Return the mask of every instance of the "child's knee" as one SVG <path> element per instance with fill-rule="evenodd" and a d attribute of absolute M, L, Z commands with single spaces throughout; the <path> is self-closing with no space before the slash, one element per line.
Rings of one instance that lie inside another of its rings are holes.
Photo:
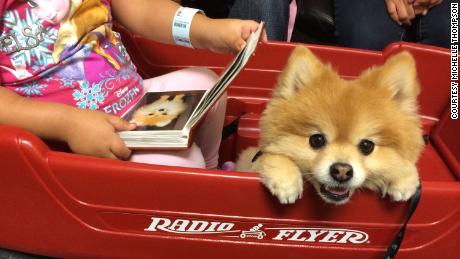
<path fill-rule="evenodd" d="M 195 90 L 207 90 L 213 87 L 217 81 L 218 79 L 218 75 L 212 70 L 208 68 L 202 67 L 194 67 L 190 68 L 187 68 L 182 71 L 186 73 L 186 77 L 192 82 L 194 86 L 193 86 Z"/>
<path fill-rule="evenodd" d="M 199 90 L 208 90 L 214 86 L 218 79 L 218 75 L 213 71 L 207 68 L 203 67 L 192 67 L 179 70 L 157 77 L 145 80 L 144 81 L 144 87 L 146 91 L 157 91 L 161 92 L 166 91 L 176 91 Z"/>

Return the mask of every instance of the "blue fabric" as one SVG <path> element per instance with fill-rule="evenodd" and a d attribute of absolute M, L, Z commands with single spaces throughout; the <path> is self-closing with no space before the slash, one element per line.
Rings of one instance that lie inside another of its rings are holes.
<path fill-rule="evenodd" d="M 230 10 L 229 16 L 230 18 L 249 19 L 260 21 L 265 21 L 267 34 L 269 40 L 280 40 L 285 41 L 287 38 L 287 32 L 289 17 L 289 8 L 290 0 L 235 0 L 234 4 Z"/>
<path fill-rule="evenodd" d="M 433 7 L 425 17 L 419 17 L 419 37 L 418 41 L 425 44 L 434 45 L 447 48 L 450 48 L 450 6 L 452 1 L 448 1 L 444 0 L 440 5 Z"/>
<path fill-rule="evenodd" d="M 339 46 L 358 48 L 377 50 L 381 50 L 390 43 L 401 40 L 421 43 L 448 48 L 450 47 L 450 3 L 453 1 L 444 1 L 439 5 L 431 8 L 426 16 L 419 16 L 414 19 L 411 26 L 400 26 L 388 16 L 385 0 L 335 0 L 335 13 L 336 35 Z"/>

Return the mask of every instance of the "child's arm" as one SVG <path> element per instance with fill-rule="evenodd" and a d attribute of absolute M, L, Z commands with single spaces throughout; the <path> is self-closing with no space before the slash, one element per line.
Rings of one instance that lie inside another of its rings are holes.
<path fill-rule="evenodd" d="M 132 0 L 128 1 L 124 0 L 112 0 L 112 8 L 115 19 L 125 26 L 131 31 L 150 39 L 165 43 L 173 44 L 172 29 L 172 23 L 175 13 L 180 6 L 175 2 L 168 0 Z M 227 53 L 236 52 L 244 46 L 245 40 L 249 37 L 250 33 L 256 31 L 258 26 L 257 22 L 248 20 L 228 19 L 211 19 L 202 14 L 197 13 L 192 21 L 190 32 L 190 37 L 192 45 L 196 48 L 204 48 L 221 53 Z M 266 41 L 266 36 L 264 33 L 262 41 Z"/>
<path fill-rule="evenodd" d="M 79 109 L 66 105 L 41 101 L 36 101 L 26 98 L 20 96 L 11 91 L 0 86 L 0 102 L 2 109 L 0 109 L 0 124 L 24 128 L 42 138 L 58 140 L 67 142 L 72 151 L 76 153 L 101 157 L 116 159 L 125 159 L 129 157 L 130 151 L 114 131 L 119 130 L 131 130 L 134 126 L 117 117 L 100 112 Z"/>

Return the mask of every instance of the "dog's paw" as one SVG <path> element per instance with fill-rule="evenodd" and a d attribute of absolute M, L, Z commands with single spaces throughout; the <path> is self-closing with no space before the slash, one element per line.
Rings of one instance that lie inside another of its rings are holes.
<path fill-rule="evenodd" d="M 300 175 L 297 177 L 291 177 L 291 179 L 282 179 L 266 178 L 262 178 L 265 185 L 270 191 L 273 195 L 277 197 L 281 204 L 291 204 L 302 197 L 303 189 L 303 183 L 302 178 Z"/>
<path fill-rule="evenodd" d="M 400 181 L 389 186 L 387 192 L 394 201 L 406 201 L 410 199 L 416 191 L 417 188 L 419 184 L 419 182 L 418 178 L 413 179 L 404 181 Z"/>
<path fill-rule="evenodd" d="M 281 204 L 291 204 L 302 197 L 303 189 L 303 180 L 302 175 L 299 169 L 290 159 L 279 156 L 273 155 L 269 158 L 265 158 L 263 164 L 263 169 L 261 173 L 262 181 L 272 194 L 277 197 Z"/>

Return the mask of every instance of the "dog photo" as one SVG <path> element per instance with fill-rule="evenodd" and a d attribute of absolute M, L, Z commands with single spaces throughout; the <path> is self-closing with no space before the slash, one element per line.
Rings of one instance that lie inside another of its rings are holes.
<path fill-rule="evenodd" d="M 133 109 L 122 116 L 126 120 L 137 125 L 136 131 L 151 130 L 181 130 L 185 125 L 193 110 L 203 95 L 205 91 L 200 91 L 186 91 L 164 92 L 150 92 L 146 93 Z"/>

